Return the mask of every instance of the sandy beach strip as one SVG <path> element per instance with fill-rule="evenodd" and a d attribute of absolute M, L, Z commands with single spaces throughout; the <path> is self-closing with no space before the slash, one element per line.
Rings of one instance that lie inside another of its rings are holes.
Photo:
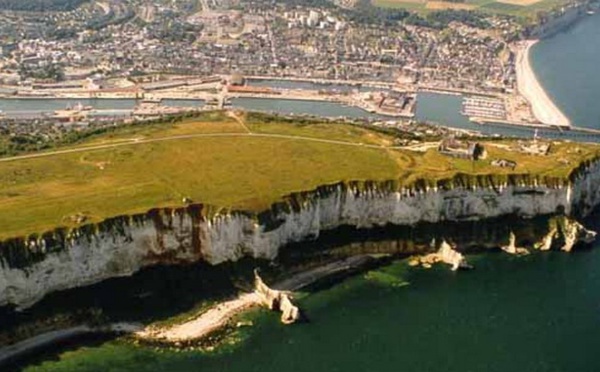
<path fill-rule="evenodd" d="M 254 292 L 241 294 L 234 299 L 216 305 L 205 312 L 186 322 L 169 327 L 159 328 L 149 327 L 133 334 L 141 339 L 154 340 L 162 340 L 171 342 L 184 341 L 199 339 L 224 326 L 235 316 L 250 308 L 261 305 L 261 297 Z M 291 291 L 298 290 L 324 278 L 343 273 L 349 273 L 367 266 L 375 260 L 366 254 L 338 260 L 319 267 L 293 274 L 290 278 L 273 285 L 276 290 Z"/>
<path fill-rule="evenodd" d="M 529 53 L 531 49 L 539 40 L 526 40 L 519 49 L 517 56 L 516 70 L 517 76 L 517 84 L 519 93 L 525 97 L 531 105 L 533 113 L 537 120 L 544 124 L 550 125 L 567 126 L 571 125 L 570 121 L 553 102 L 539 82 L 531 66 Z"/>
<path fill-rule="evenodd" d="M 105 333 L 130 334 L 141 339 L 156 341 L 166 341 L 172 343 L 200 339 L 223 327 L 235 316 L 253 307 L 260 306 L 262 302 L 260 296 L 254 292 L 249 293 L 243 293 L 232 299 L 218 304 L 182 323 L 166 327 L 146 327 L 137 323 L 114 323 L 100 327 L 94 327 L 83 325 L 47 332 L 13 344 L 0 347 L 0 365 L 25 356 L 64 341 L 69 341 L 79 337 L 92 334 Z M 368 255 L 359 255 L 338 260 L 307 270 L 294 273 L 287 279 L 275 284 L 273 287 L 284 291 L 291 291 L 298 290 L 325 278 L 346 273 L 350 274 L 365 268 L 377 260 Z"/>
<path fill-rule="evenodd" d="M 254 293 L 246 293 L 232 300 L 224 302 L 210 309 L 196 318 L 182 324 L 176 325 L 170 328 L 154 329 L 151 327 L 135 333 L 135 336 L 145 339 L 163 340 L 172 342 L 202 338 L 212 332 L 222 327 L 234 316 L 249 308 L 260 305 L 260 299 L 258 295 Z"/>

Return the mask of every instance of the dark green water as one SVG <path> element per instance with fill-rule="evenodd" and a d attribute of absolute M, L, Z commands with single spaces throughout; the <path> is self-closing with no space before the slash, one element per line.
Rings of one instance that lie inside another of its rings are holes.
<path fill-rule="evenodd" d="M 59 361 L 47 361 L 28 370 L 37 371 L 308 371 L 600 371 L 600 359 L 596 351 L 600 346 L 600 247 L 571 254 L 547 253 L 518 258 L 498 253 L 483 254 L 469 257 L 477 268 L 469 272 L 452 272 L 445 267 L 438 267 L 430 270 L 409 268 L 402 262 L 347 280 L 338 286 L 301 298 L 300 303 L 310 319 L 309 323 L 287 326 L 280 325 L 276 315 L 261 311 L 253 315 L 255 326 L 245 330 L 245 341 L 211 355 L 204 355 L 198 352 L 161 352 L 116 341 L 64 353 L 58 356 Z"/>

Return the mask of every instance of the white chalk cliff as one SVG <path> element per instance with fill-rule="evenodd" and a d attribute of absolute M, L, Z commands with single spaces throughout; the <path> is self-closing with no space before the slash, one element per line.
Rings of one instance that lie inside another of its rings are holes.
<path fill-rule="evenodd" d="M 570 216 L 582 217 L 588 214 L 600 201 L 600 162 L 596 161 L 581 167 L 565 185 L 545 186 L 534 180 L 530 183 L 498 184 L 482 187 L 473 186 L 427 187 L 398 190 L 383 183 L 341 184 L 321 187 L 311 192 L 294 194 L 270 210 L 257 215 L 245 212 L 234 212 L 206 217 L 200 206 L 150 211 L 146 214 L 113 218 L 101 223 L 82 227 L 69 232 L 58 231 L 31 238 L 10 240 L 0 243 L 0 305 L 14 304 L 19 307 L 30 306 L 50 292 L 92 284 L 113 277 L 130 275 L 144 267 L 160 263 L 173 264 L 204 260 L 213 264 L 236 260 L 244 256 L 274 259 L 283 245 L 317 237 L 321 231 L 347 225 L 365 228 L 390 224 L 411 225 L 422 222 L 477 220 L 507 215 L 526 217 L 560 212 Z M 565 250 L 570 250 L 578 235 L 574 234 Z M 552 246 L 552 237 L 547 237 L 543 247 Z"/>

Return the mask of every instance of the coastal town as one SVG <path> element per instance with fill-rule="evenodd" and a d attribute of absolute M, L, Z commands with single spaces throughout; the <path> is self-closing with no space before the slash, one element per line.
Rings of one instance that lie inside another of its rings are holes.
<path fill-rule="evenodd" d="M 600 95 L 600 33 L 599 0 L 0 0 L 0 371 L 256 371 L 260 372 L 515 371 L 600 371 L 600 361 L 591 350 L 600 345 L 598 307 L 600 251 L 600 106 L 593 101 Z"/>
<path fill-rule="evenodd" d="M 67 11 L 42 13 L 7 10 L 0 12 L 4 28 L 0 38 L 0 96 L 7 100 L 22 100 L 24 108 L 0 113 L 8 119 L 78 122 L 110 121 L 120 114 L 139 120 L 196 110 L 198 105 L 162 105 L 160 101 L 172 99 L 203 102 L 206 109 L 227 107 L 233 99 L 242 97 L 332 102 L 355 107 L 402 122 L 414 120 L 419 92 L 432 92 L 464 96 L 462 113 L 478 123 L 500 123 L 533 126 L 569 127 L 569 121 L 543 92 L 528 62 L 528 52 L 532 44 L 520 41 L 529 37 L 538 38 L 569 21 L 585 14 L 587 3 L 574 3 L 562 8 L 540 27 L 525 26 L 509 16 L 452 11 L 440 12 L 436 24 L 412 20 L 401 11 L 381 12 L 358 2 L 335 4 L 326 1 L 304 6 L 292 1 L 273 4 L 265 1 L 213 0 L 196 4 L 160 1 L 150 3 L 138 1 L 90 2 Z M 138 104 L 129 110 L 99 109 L 78 104 L 41 115 L 28 107 L 26 99 L 134 99 Z M 309 82 L 310 86 L 298 86 L 297 82 Z"/>

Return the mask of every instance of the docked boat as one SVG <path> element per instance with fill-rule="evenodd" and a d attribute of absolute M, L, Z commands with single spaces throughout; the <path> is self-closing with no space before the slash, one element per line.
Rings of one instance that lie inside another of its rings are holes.
<path fill-rule="evenodd" d="M 79 120 L 84 118 L 88 116 L 88 114 L 94 110 L 94 106 L 84 105 L 79 102 L 74 106 L 67 105 L 66 109 L 60 110 L 56 110 L 54 113 L 54 117 L 62 120 L 73 121 Z"/>
<path fill-rule="evenodd" d="M 146 98 L 141 101 L 142 104 L 159 104 L 162 102 L 162 98 Z"/>

